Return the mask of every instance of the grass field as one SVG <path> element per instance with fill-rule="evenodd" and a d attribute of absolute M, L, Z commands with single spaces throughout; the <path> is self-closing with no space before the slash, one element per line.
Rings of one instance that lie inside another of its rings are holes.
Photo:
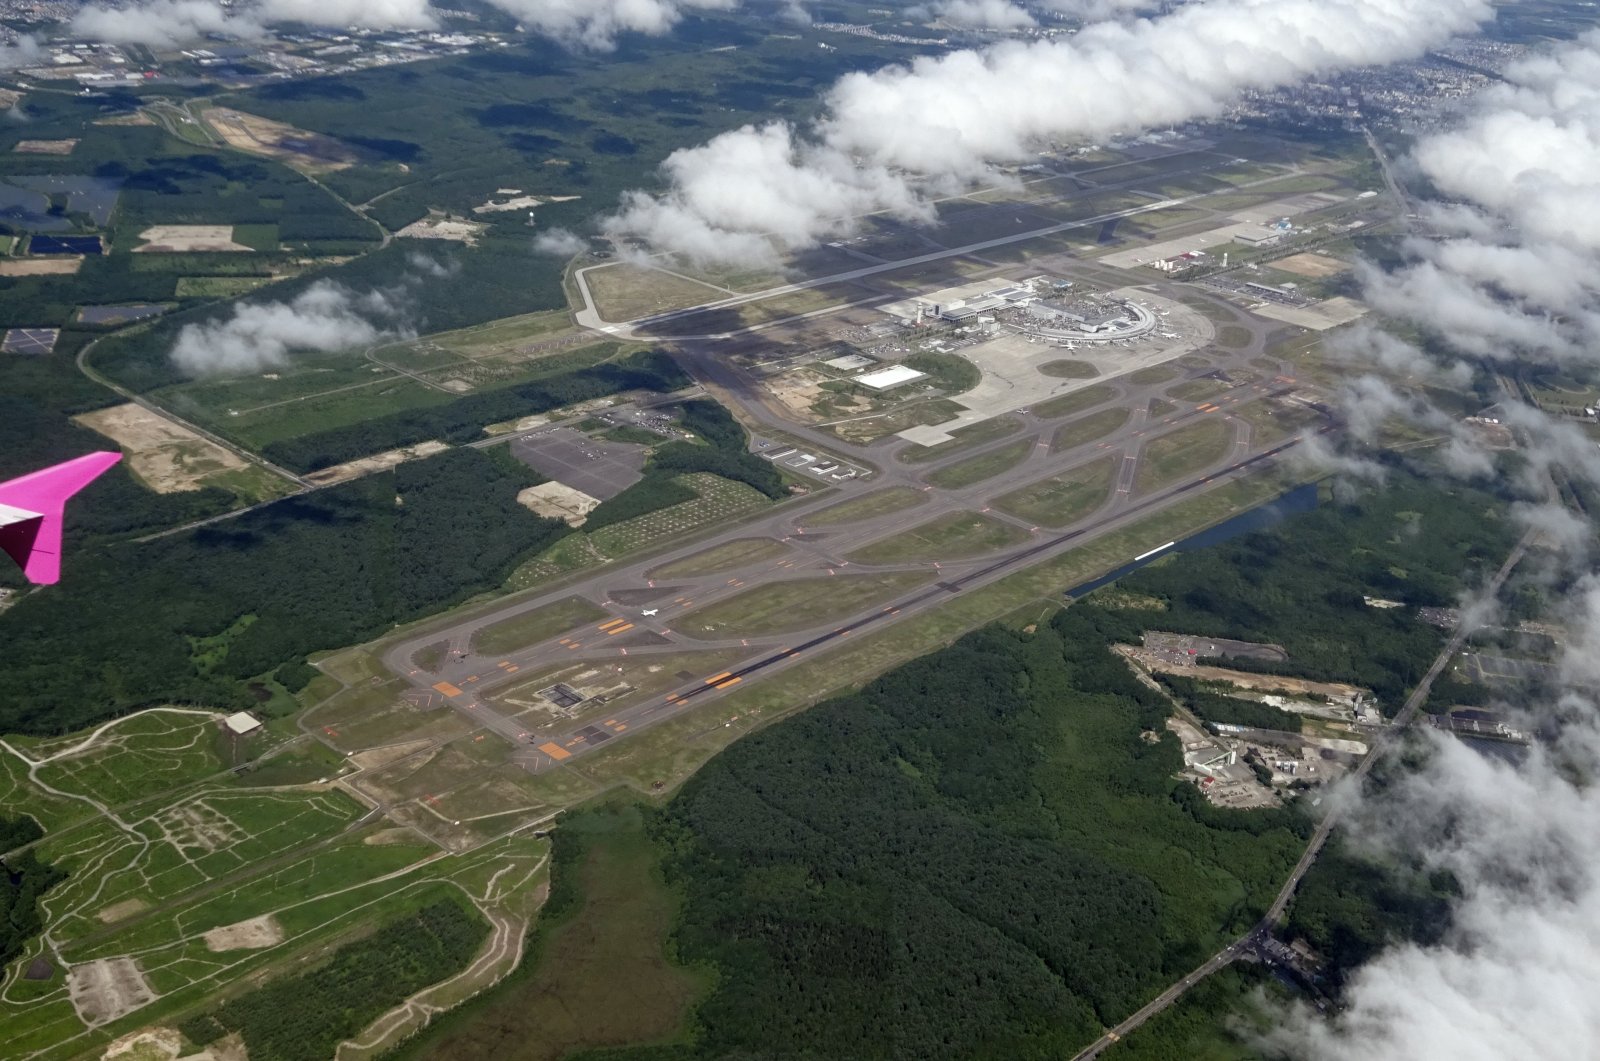
<path fill-rule="evenodd" d="M 933 471 L 926 478 L 929 483 L 942 489 L 961 489 L 1005 472 L 1025 460 L 1034 450 L 1036 443 L 1032 438 L 1025 438 L 985 453 L 977 455 Z"/>
<path fill-rule="evenodd" d="M 668 940 L 681 900 L 662 878 L 657 849 L 646 834 L 640 809 L 624 803 L 591 808 L 562 821 L 579 848 L 572 862 L 561 864 L 557 896 L 549 915 L 540 923 L 537 949 L 506 983 L 442 1022 L 398 1057 L 470 1061 L 492 1056 L 515 1057 L 517 1061 L 557 1061 L 581 1051 L 671 1040 L 686 1024 L 692 1004 L 710 986 L 704 975 L 677 965 L 670 957 Z"/>
<path fill-rule="evenodd" d="M 229 298 L 246 293 L 271 282 L 271 277 L 235 276 L 187 276 L 176 279 L 175 294 L 178 298 Z"/>
<path fill-rule="evenodd" d="M 852 563 L 875 564 L 908 563 L 959 559 L 991 553 L 1027 540 L 1027 532 L 1010 524 L 972 512 L 954 512 L 907 530 L 898 531 L 848 555 Z"/>
<path fill-rule="evenodd" d="M 1114 473 L 1122 458 L 1116 455 L 1109 455 L 1032 484 L 996 499 L 995 507 L 1008 514 L 1041 526 L 1055 528 L 1065 527 L 1093 513 L 1109 498 Z"/>
<path fill-rule="evenodd" d="M 705 575 L 747 564 L 780 559 L 791 552 L 788 546 L 769 538 L 750 538 L 727 542 L 686 558 L 664 565 L 649 572 L 652 579 L 665 579 Z"/>
<path fill-rule="evenodd" d="M 600 620 L 608 614 L 603 609 L 580 597 L 571 597 L 475 631 L 472 648 L 477 652 L 490 655 L 507 652 L 538 643 L 586 623 Z"/>
<path fill-rule="evenodd" d="M 1048 419 L 1065 417 L 1113 399 L 1118 393 L 1116 388 L 1106 384 L 1098 384 L 1060 397 L 1051 399 L 1034 405 L 1032 410 L 1035 415 Z"/>
<path fill-rule="evenodd" d="M 1179 480 L 1219 461 L 1226 456 L 1233 439 L 1233 427 L 1229 422 L 1213 417 L 1196 421 L 1150 441 L 1145 445 L 1135 481 L 1135 493 L 1148 493 Z"/>
<path fill-rule="evenodd" d="M 1082 379 L 1089 379 L 1097 377 L 1100 373 L 1096 367 L 1085 362 L 1068 359 L 1060 359 L 1040 364 L 1038 370 L 1041 374 L 1059 378 Z"/>
<path fill-rule="evenodd" d="M 912 444 L 897 452 L 897 459 L 906 463 L 925 463 L 1003 438 L 1020 430 L 1023 422 L 1014 417 L 1000 416 L 951 432 L 951 440 L 930 446 Z"/>
<path fill-rule="evenodd" d="M 928 498 L 925 492 L 906 486 L 896 486 L 863 494 L 824 508 L 805 519 L 805 525 L 815 527 L 832 526 L 865 520 L 915 507 L 926 503 Z"/>
<path fill-rule="evenodd" d="M 1180 370 L 1171 364 L 1160 364 L 1141 369 L 1129 374 L 1128 378 L 1130 382 L 1143 386 L 1159 384 L 1174 379 L 1180 374 Z"/>
<path fill-rule="evenodd" d="M 958 416 L 964 410 L 953 402 L 943 398 L 929 400 L 920 400 L 874 415 L 856 417 L 820 426 L 845 441 L 863 444 L 917 426 L 944 423 Z"/>
<path fill-rule="evenodd" d="M 1169 389 L 1167 393 L 1171 397 L 1190 402 L 1200 402 L 1218 395 L 1229 389 L 1231 384 L 1215 379 L 1197 379 L 1180 384 Z"/>
<path fill-rule="evenodd" d="M 1056 433 L 1051 444 L 1051 452 L 1062 452 L 1097 440 L 1114 432 L 1126 424 L 1132 414 L 1131 408 L 1111 407 L 1066 423 Z"/>
<path fill-rule="evenodd" d="M 847 617 L 856 611 L 887 600 L 929 580 L 932 573 L 917 572 L 876 575 L 850 575 L 772 582 L 748 589 L 730 598 L 692 611 L 678 619 L 674 628 L 686 636 L 704 640 L 771 635 L 791 630 L 803 630 Z"/>
<path fill-rule="evenodd" d="M 601 317 L 607 321 L 624 322 L 668 311 L 686 308 L 729 297 L 729 292 L 691 279 L 654 269 L 642 268 L 626 262 L 589 270 L 584 276 Z"/>
<path fill-rule="evenodd" d="M 1220 346 L 1231 349 L 1243 349 L 1249 345 L 1252 337 L 1250 330 L 1242 326 L 1234 324 L 1225 324 L 1218 328 L 1215 341 Z"/>

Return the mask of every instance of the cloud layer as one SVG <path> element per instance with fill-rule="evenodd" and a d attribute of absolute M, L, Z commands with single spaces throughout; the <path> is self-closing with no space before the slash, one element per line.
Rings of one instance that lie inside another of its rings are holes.
<path fill-rule="evenodd" d="M 230 317 L 212 322 L 186 325 L 180 332 L 170 353 L 176 366 L 194 376 L 238 375 L 285 367 L 297 352 L 334 352 L 368 345 L 399 335 L 397 324 L 402 315 L 392 293 L 374 292 L 360 295 L 332 281 L 320 280 L 291 300 L 236 304 Z"/>
<path fill-rule="evenodd" d="M 351 27 L 376 30 L 430 28 L 439 24 L 438 11 L 426 0 L 263 0 L 254 6 L 225 7 L 217 0 L 145 0 L 127 7 L 95 4 L 81 8 L 71 23 L 73 33 L 96 40 L 169 48 L 198 41 L 211 32 L 223 32 L 246 38 L 259 37 L 270 24 L 292 23 L 341 28 Z M 610 50 L 622 33 L 664 34 L 694 10 L 728 10 L 738 6 L 739 0 L 489 0 L 495 6 L 518 19 L 528 31 L 551 37 L 573 48 Z"/>
<path fill-rule="evenodd" d="M 641 238 L 657 249 L 681 253 L 700 261 L 771 261 L 776 251 L 804 248 L 851 228 L 853 215 L 881 210 L 903 218 L 927 218 L 926 191 L 949 189 L 987 176 L 995 165 L 1025 159 L 1042 143 L 1055 139 L 1096 138 L 1219 114 L 1244 91 L 1282 86 L 1331 71 L 1407 58 L 1492 16 L 1485 0 L 1213 0 L 1152 20 L 1097 23 L 1067 40 L 1001 43 L 981 50 L 963 50 L 843 78 L 827 93 L 824 115 L 804 134 L 782 123 L 745 127 L 670 156 L 664 167 L 669 187 L 662 195 L 630 194 L 607 226 L 609 236 Z"/>

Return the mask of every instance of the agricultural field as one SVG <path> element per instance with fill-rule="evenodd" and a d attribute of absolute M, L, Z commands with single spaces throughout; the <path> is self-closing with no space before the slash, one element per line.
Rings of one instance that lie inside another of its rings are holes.
<path fill-rule="evenodd" d="M 0 987 L 0 1023 L 7 1031 L 7 1053 L 50 1059 L 76 1057 L 141 1029 L 150 1040 L 178 1040 L 177 1025 L 221 998 L 249 991 L 256 979 L 446 897 L 465 904 L 496 929 L 469 968 L 441 970 L 432 997 L 459 999 L 510 971 L 546 874 L 547 844 L 527 837 L 510 846 L 490 838 L 470 851 L 449 856 L 423 835 L 388 822 L 349 786 L 368 771 L 362 761 L 329 754 L 290 727 L 273 724 L 240 738 L 223 727 L 216 712 L 157 707 L 85 731 L 47 740 L 13 737 L 0 740 L 0 786 L 8 814 L 30 814 L 45 830 L 32 855 L 66 874 L 38 902 L 43 930 L 8 967 Z M 359 1015 L 371 1038 L 389 1042 L 421 1020 L 423 1009 L 381 1005 Z"/>

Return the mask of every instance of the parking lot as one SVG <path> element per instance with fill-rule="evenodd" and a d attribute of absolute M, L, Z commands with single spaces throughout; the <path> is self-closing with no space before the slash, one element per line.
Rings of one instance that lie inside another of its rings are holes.
<path fill-rule="evenodd" d="M 601 500 L 608 500 L 641 479 L 647 450 L 640 446 L 594 439 L 572 428 L 558 427 L 527 433 L 511 443 L 512 454 L 542 475 Z"/>

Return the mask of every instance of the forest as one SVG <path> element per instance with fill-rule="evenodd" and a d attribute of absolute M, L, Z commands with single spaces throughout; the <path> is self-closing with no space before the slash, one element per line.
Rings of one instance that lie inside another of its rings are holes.
<path fill-rule="evenodd" d="M 1416 619 L 1414 607 L 1386 609 L 1366 606 L 1364 596 L 1390 599 L 1414 606 L 1453 606 L 1464 589 L 1481 581 L 1501 563 L 1518 535 L 1503 500 L 1482 491 L 1396 473 L 1394 484 L 1343 503 L 1327 503 L 1271 530 L 1243 536 L 1206 550 L 1180 554 L 1130 574 L 1118 582 L 1118 590 L 1159 600 L 1163 610 L 1152 624 L 1176 632 L 1270 642 L 1284 645 L 1291 659 L 1283 664 L 1231 658 L 1229 667 L 1361 685 L 1373 689 L 1386 713 L 1396 711 L 1444 643 L 1445 633 Z"/>
<path fill-rule="evenodd" d="M 439 456 L 269 505 L 224 523 L 151 541 L 67 551 L 63 583 L 28 595 L 0 616 L 0 635 L 8 649 L 0 658 L 0 731 L 57 734 L 139 706 L 160 702 L 203 703 L 210 707 L 247 706 L 247 681 L 315 651 L 348 646 L 498 585 L 521 558 L 547 546 L 569 530 L 564 523 L 536 516 L 516 502 L 516 493 L 538 478 L 507 455 L 455 449 Z"/>
<path fill-rule="evenodd" d="M 40 860 L 32 850 L 0 858 L 0 969 L 8 965 L 43 927 L 39 899 L 50 887 L 66 878 L 66 871 Z M 0 815 L 0 855 L 41 838 L 45 834 L 36 819 L 26 814 L 14 816 Z"/>
<path fill-rule="evenodd" d="M 566 405 L 631 390 L 669 392 L 688 385 L 689 379 L 667 353 L 651 350 L 558 375 L 469 395 L 440 406 L 402 411 L 346 426 L 269 444 L 263 451 L 268 458 L 305 473 L 361 457 L 432 439 L 458 444 L 480 439 L 485 425 L 537 414 Z"/>
<path fill-rule="evenodd" d="M 1139 682 L 1107 647 L 1117 618 L 1080 604 L 1030 636 L 992 627 L 731 747 L 691 779 L 655 824 L 669 878 L 688 898 L 675 940 L 681 961 L 715 966 L 718 986 L 697 1012 L 696 1057 L 1065 1057 L 1209 953 L 1220 939 L 1255 920 L 1298 853 L 1308 824 L 1289 810 L 1270 818 L 1194 805 L 1179 796 L 1181 755 L 1174 738 L 1140 739 L 1161 732 L 1166 701 Z"/>
<path fill-rule="evenodd" d="M 183 1021 L 178 1028 L 192 1042 L 202 1047 L 235 1030 L 241 1033 L 251 1061 L 325 1061 L 335 1055 L 338 1044 L 420 989 L 450 977 L 468 965 L 490 931 L 483 919 L 452 900 L 440 900 L 379 928 L 374 934 L 337 948 L 325 964 L 306 972 L 280 978 L 224 1003 L 212 1011 Z"/>

